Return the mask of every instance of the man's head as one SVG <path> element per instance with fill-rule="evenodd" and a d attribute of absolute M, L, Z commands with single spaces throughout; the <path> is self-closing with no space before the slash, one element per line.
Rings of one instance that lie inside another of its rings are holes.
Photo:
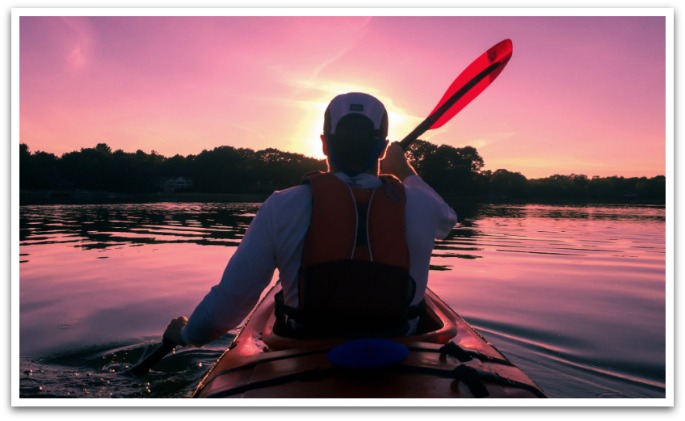
<path fill-rule="evenodd" d="M 330 103 L 325 112 L 323 133 L 324 151 L 328 157 L 329 163 L 351 176 L 371 170 L 375 170 L 377 162 L 383 153 L 387 145 L 386 139 L 388 131 L 388 114 L 383 104 L 376 98 L 367 94 L 354 92 L 336 96 Z"/>

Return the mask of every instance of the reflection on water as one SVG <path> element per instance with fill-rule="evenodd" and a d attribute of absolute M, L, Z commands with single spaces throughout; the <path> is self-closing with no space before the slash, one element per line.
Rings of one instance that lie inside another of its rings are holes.
<path fill-rule="evenodd" d="M 260 204 L 186 204 L 166 203 L 161 204 L 103 205 L 22 206 L 20 220 L 20 241 L 22 246 L 62 243 L 74 243 L 75 247 L 90 249 L 150 244 L 173 243 L 191 243 L 201 245 L 214 245 L 237 246 L 254 214 Z"/>
<path fill-rule="evenodd" d="M 624 220 L 645 221 L 665 222 L 665 208 L 661 206 L 649 206 L 603 205 L 599 206 L 585 205 L 571 206 L 527 205 L 516 206 L 512 205 L 486 205 L 478 207 L 473 219 L 500 218 L 544 218 L 571 220 L 577 219 L 584 220 L 607 220 L 620 221 Z"/>
<path fill-rule="evenodd" d="M 664 397 L 665 377 L 665 208 L 654 206 L 497 206 L 483 206 L 453 229 L 448 238 L 437 243 L 431 264 L 430 287 L 527 373 L 552 397 Z M 20 208 L 20 311 L 21 397 L 188 397 L 206 370 L 231 341 L 232 333 L 202 349 L 180 349 L 142 380 L 122 374 L 151 351 L 170 318 L 189 313 L 219 277 L 260 204 L 165 203 L 124 205 L 25 206 Z"/>

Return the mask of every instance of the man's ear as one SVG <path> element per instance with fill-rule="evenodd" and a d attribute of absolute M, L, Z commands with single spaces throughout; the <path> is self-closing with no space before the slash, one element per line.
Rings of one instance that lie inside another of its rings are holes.
<path fill-rule="evenodd" d="M 328 148 L 327 139 L 325 134 L 321 134 L 320 139 L 321 137 L 322 145 L 322 150 L 324 155 L 327 156 L 328 156 Z"/>
<path fill-rule="evenodd" d="M 384 159 L 389 145 L 389 141 L 387 139 L 383 141 L 383 147 L 379 156 L 378 155 L 378 160 L 382 160 Z"/>

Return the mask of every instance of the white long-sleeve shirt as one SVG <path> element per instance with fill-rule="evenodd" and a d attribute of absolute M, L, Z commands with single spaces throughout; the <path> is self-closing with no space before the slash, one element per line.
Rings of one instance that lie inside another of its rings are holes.
<path fill-rule="evenodd" d="M 270 283 L 277 269 L 284 293 L 285 304 L 294 307 L 298 307 L 298 272 L 301 262 L 303 246 L 311 218 L 312 194 L 310 185 L 304 184 L 274 193 L 264 202 L 248 228 L 239 246 L 227 265 L 220 282 L 214 286 L 195 309 L 181 333 L 182 338 L 187 345 L 201 346 L 217 338 L 238 325 L 256 304 L 262 292 Z M 457 219 L 456 214 L 432 188 L 417 176 L 409 176 L 403 182 L 406 193 L 406 233 L 410 258 L 410 273 L 416 283 L 416 292 L 411 304 L 417 304 L 423 299 L 428 279 L 429 265 L 435 239 L 446 238 Z M 381 180 L 370 174 L 361 174 L 352 178 L 343 173 L 335 173 L 339 178 L 348 183 L 371 189 L 381 184 Z"/>

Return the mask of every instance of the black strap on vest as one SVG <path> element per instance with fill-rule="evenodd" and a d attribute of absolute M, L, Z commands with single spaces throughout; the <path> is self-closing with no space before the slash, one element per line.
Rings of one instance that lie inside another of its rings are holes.
<path fill-rule="evenodd" d="M 275 297 L 276 325 L 273 330 L 279 335 L 291 337 L 388 337 L 405 335 L 409 327 L 409 322 L 424 315 L 426 310 L 426 302 L 422 301 L 414 306 L 405 302 L 415 295 L 413 289 L 402 296 L 385 296 L 382 286 L 365 291 L 358 291 L 351 288 L 343 290 L 335 289 L 323 293 L 317 292 L 320 299 L 315 302 L 309 300 L 310 306 L 305 309 L 285 305 L 283 291 L 279 291 Z M 394 268 L 380 266 L 372 262 L 361 262 L 345 261 L 338 262 L 339 266 L 327 265 L 319 268 L 315 267 L 310 270 L 316 271 L 320 269 L 325 272 L 338 274 L 344 277 L 349 271 L 362 270 L 367 271 L 366 264 L 375 270 L 387 272 Z M 400 301 L 401 299 L 406 312 L 402 315 L 390 310 Z M 366 308 L 375 306 L 378 310 L 371 314 L 357 311 L 357 305 Z M 340 300 L 340 294 L 349 294 L 349 298 Z M 339 281 L 331 284 L 332 287 L 343 284 Z M 330 279 L 326 276 L 316 275 L 320 279 Z M 328 288 L 323 282 L 318 288 Z M 310 318 L 309 309 L 315 316 Z M 415 283 L 411 282 L 407 284 L 414 287 Z M 329 302 L 325 297 L 331 297 Z"/>

